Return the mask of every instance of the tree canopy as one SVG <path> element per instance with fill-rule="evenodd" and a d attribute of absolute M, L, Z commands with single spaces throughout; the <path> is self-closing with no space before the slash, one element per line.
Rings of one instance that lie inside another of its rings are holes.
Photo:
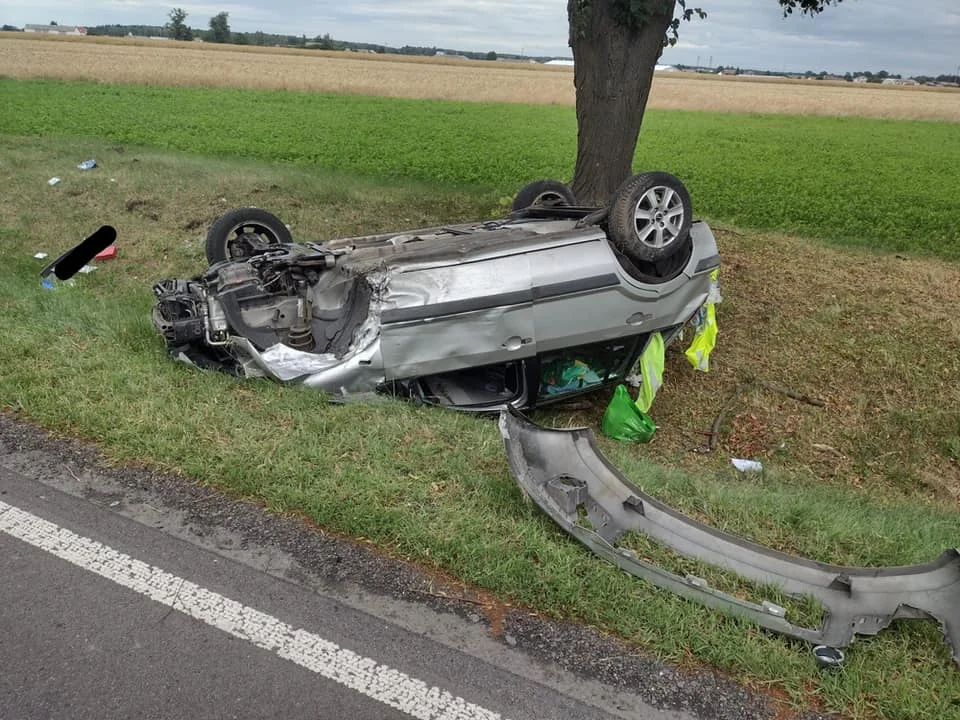
<path fill-rule="evenodd" d="M 708 17 L 702 8 L 688 7 L 687 0 L 568 0 L 569 41 L 575 60 L 574 78 L 578 127 L 578 147 L 574 175 L 571 185 L 578 202 L 605 206 L 617 188 L 630 174 L 642 120 L 653 79 L 654 69 L 665 47 L 676 42 L 682 21 Z M 843 0 L 769 0 L 779 4 L 785 17 L 795 13 L 814 15 Z"/>
<path fill-rule="evenodd" d="M 209 22 L 209 31 L 207 35 L 207 40 L 216 43 L 229 43 L 231 40 L 231 32 L 229 24 L 227 12 L 221 12 L 211 18 Z"/>
<path fill-rule="evenodd" d="M 187 13 L 181 8 L 175 8 L 168 13 L 169 21 L 166 26 L 167 36 L 175 40 L 179 40 L 188 41 L 193 39 L 193 35 L 191 30 L 186 24 Z"/>

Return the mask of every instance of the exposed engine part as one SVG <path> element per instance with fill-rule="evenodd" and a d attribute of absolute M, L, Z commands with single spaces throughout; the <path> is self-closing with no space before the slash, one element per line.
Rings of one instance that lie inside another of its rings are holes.
<path fill-rule="evenodd" d="M 166 280 L 154 286 L 153 291 L 159 300 L 153 309 L 153 320 L 157 328 L 163 335 L 169 345 L 179 345 L 202 342 L 204 338 L 205 326 L 202 309 L 202 301 L 200 296 L 191 290 L 192 282 L 184 280 Z"/>
<path fill-rule="evenodd" d="M 298 300 L 297 313 L 297 317 L 290 328 L 286 344 L 297 350 L 308 352 L 313 350 L 315 343 L 312 324 L 312 304 L 306 299 L 302 297 Z"/>

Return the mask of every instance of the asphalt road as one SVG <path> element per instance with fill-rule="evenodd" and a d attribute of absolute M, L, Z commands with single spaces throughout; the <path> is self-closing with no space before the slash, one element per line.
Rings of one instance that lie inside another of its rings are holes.
<path fill-rule="evenodd" d="M 460 588 L 445 587 L 413 568 L 383 558 L 361 546 L 317 533 L 296 521 L 272 518 L 253 506 L 232 501 L 184 481 L 132 470 L 108 470 L 99 466 L 91 447 L 53 440 L 6 417 L 0 420 L 0 718 L 408 718 L 636 718 L 642 720 L 749 719 L 773 716 L 765 700 L 709 673 L 686 674 L 638 655 L 579 626 L 549 623 L 513 610 L 494 626 Z"/>

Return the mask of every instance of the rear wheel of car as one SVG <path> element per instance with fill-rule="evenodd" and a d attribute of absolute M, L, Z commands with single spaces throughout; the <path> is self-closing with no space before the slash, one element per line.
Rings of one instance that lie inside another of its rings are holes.
<path fill-rule="evenodd" d="M 532 182 L 523 187 L 514 198 L 511 209 L 515 211 L 535 206 L 572 206 L 576 204 L 575 196 L 568 186 L 558 181 L 546 179 Z"/>
<path fill-rule="evenodd" d="M 284 223 L 275 215 L 259 208 L 240 208 L 226 213 L 216 220 L 210 228 L 206 238 L 206 257 L 210 264 L 230 260 L 238 260 L 254 256 L 263 252 L 273 245 L 291 243 L 292 239 L 291 233 Z"/>
<path fill-rule="evenodd" d="M 672 175 L 662 172 L 649 172 L 636 175 L 626 180 L 615 193 L 608 217 L 608 228 L 611 239 L 623 253 L 633 260 L 648 262 L 657 262 L 673 256 L 689 244 L 692 219 L 692 206 L 689 194 L 682 182 Z"/>

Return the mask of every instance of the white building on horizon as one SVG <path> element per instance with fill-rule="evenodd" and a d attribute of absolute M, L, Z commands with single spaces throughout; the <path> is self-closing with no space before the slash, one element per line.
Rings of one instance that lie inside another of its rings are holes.
<path fill-rule="evenodd" d="M 28 24 L 24 26 L 24 32 L 33 33 L 40 33 L 65 35 L 87 36 L 87 28 L 83 26 L 65 25 L 50 25 Z"/>

